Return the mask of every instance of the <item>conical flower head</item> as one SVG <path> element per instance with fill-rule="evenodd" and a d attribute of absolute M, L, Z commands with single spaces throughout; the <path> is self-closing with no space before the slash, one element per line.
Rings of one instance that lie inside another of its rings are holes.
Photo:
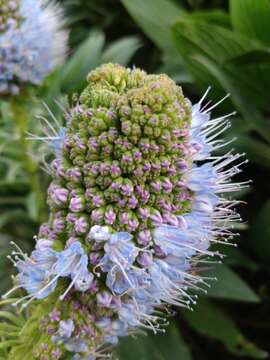
<path fill-rule="evenodd" d="M 67 32 L 61 29 L 63 22 L 62 10 L 53 2 L 45 0 L 1 0 L 0 7 L 0 94 L 17 94 L 22 86 L 26 84 L 40 84 L 42 81 L 64 57 L 66 51 L 67 39 Z"/>
<path fill-rule="evenodd" d="M 35 337 L 33 357 L 37 359 L 64 359 L 65 353 L 74 353 L 73 359 L 99 359 L 107 356 L 106 350 L 107 344 L 116 344 L 119 338 L 134 332 L 141 328 L 163 331 L 164 320 L 160 316 L 160 310 L 169 305 L 176 305 L 189 308 L 195 301 L 196 296 L 188 294 L 188 289 L 199 290 L 205 283 L 198 270 L 202 256 L 220 255 L 209 250 L 211 243 L 225 241 L 231 234 L 231 222 L 239 218 L 232 208 L 235 203 L 222 198 L 225 193 L 240 189 L 247 183 L 231 184 L 230 177 L 239 172 L 239 165 L 230 165 L 241 156 L 229 154 L 212 157 L 211 152 L 225 145 L 215 138 L 228 127 L 227 116 L 210 120 L 210 109 L 202 108 L 202 100 L 194 106 L 184 96 L 180 87 L 165 75 L 148 75 L 139 69 L 127 69 L 118 65 L 106 64 L 90 73 L 88 77 L 88 85 L 79 97 L 75 98 L 76 104 L 67 116 L 65 128 L 61 128 L 58 136 L 52 136 L 51 144 L 56 156 L 50 166 L 52 181 L 48 189 L 49 221 L 41 226 L 35 249 L 29 258 L 18 250 L 13 261 L 19 272 L 16 285 L 9 293 L 19 288 L 26 289 L 27 295 L 16 302 L 26 306 L 30 304 L 30 314 L 40 321 L 35 328 L 39 338 Z M 42 315 L 36 316 L 34 300 L 38 300 Z"/>

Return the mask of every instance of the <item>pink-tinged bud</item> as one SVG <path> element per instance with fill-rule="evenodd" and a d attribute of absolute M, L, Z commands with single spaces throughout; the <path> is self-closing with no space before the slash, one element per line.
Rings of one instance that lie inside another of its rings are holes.
<path fill-rule="evenodd" d="M 67 170 L 66 174 L 69 180 L 72 181 L 76 182 L 80 182 L 81 178 L 81 173 L 79 169 L 77 168 L 71 168 Z"/>
<path fill-rule="evenodd" d="M 166 159 L 167 160 L 163 160 L 161 163 L 161 167 L 165 169 L 168 169 L 170 166 L 170 161 Z"/>
<path fill-rule="evenodd" d="M 90 263 L 92 266 L 96 266 L 100 261 L 101 257 L 101 255 L 97 253 L 91 253 L 89 259 L 90 259 Z"/>
<path fill-rule="evenodd" d="M 131 196 L 128 200 L 128 203 L 127 204 L 130 209 L 132 209 L 136 208 L 137 204 L 138 206 L 138 201 L 135 196 Z"/>
<path fill-rule="evenodd" d="M 65 223 L 64 219 L 58 218 L 56 218 L 53 223 L 53 228 L 55 232 L 59 234 L 60 233 L 65 229 Z"/>
<path fill-rule="evenodd" d="M 142 252 L 138 255 L 137 260 L 137 262 L 143 267 L 148 267 L 152 264 L 153 260 L 153 257 L 151 253 L 147 252 L 146 254 L 146 252 Z"/>
<path fill-rule="evenodd" d="M 69 208 L 72 212 L 80 212 L 84 210 L 84 202 L 82 197 L 78 196 L 75 196 L 71 198 Z"/>
<path fill-rule="evenodd" d="M 158 257 L 163 259 L 164 257 L 165 259 L 166 255 L 163 250 L 162 250 L 160 246 L 156 245 L 154 245 L 154 255 Z"/>
<path fill-rule="evenodd" d="M 122 162 L 126 164 L 128 164 L 132 163 L 132 157 L 128 155 L 123 155 L 122 158 Z"/>
<path fill-rule="evenodd" d="M 163 223 L 163 219 L 160 213 L 158 212 L 160 211 L 155 210 L 150 214 L 150 218 L 152 222 L 152 223 L 154 226 L 158 226 L 162 224 Z"/>
<path fill-rule="evenodd" d="M 144 163 L 143 168 L 143 169 L 145 172 L 149 172 L 151 169 L 151 164 L 149 163 Z"/>
<path fill-rule="evenodd" d="M 111 174 L 115 177 L 120 175 L 121 174 L 121 170 L 119 166 L 114 164 L 112 164 L 111 167 Z"/>
<path fill-rule="evenodd" d="M 94 223 L 98 223 L 102 222 L 104 215 L 104 211 L 100 210 L 102 209 L 96 209 L 98 210 L 93 210 L 91 214 L 91 218 Z"/>
<path fill-rule="evenodd" d="M 178 160 L 176 163 L 178 170 L 182 173 L 186 172 L 188 169 L 188 168 L 187 164 L 185 160 Z"/>
<path fill-rule="evenodd" d="M 137 219 L 131 219 L 133 220 L 129 220 L 127 226 L 128 230 L 132 232 L 136 230 L 138 228 L 139 224 L 139 223 Z"/>
<path fill-rule="evenodd" d="M 138 209 L 139 215 L 142 219 L 143 220 L 147 220 L 149 218 L 150 214 L 149 210 L 146 208 L 140 208 Z"/>
<path fill-rule="evenodd" d="M 161 168 L 161 164 L 157 163 L 153 163 L 151 167 L 152 167 L 152 170 L 156 172 L 160 172 Z"/>
<path fill-rule="evenodd" d="M 132 186 L 128 184 L 125 184 L 121 186 L 121 193 L 125 196 L 131 196 L 133 192 L 133 190 Z"/>
<path fill-rule="evenodd" d="M 57 188 L 54 188 L 52 195 L 52 199 L 57 206 L 65 205 L 67 203 L 68 199 L 69 192 L 68 190 L 64 188 L 60 188 L 56 187 Z"/>
<path fill-rule="evenodd" d="M 148 191 L 144 190 L 141 197 L 141 201 L 144 205 L 145 204 L 149 201 L 150 195 L 150 193 Z"/>
<path fill-rule="evenodd" d="M 114 211 L 113 210 L 109 210 L 105 212 L 105 223 L 111 225 L 115 222 L 116 218 L 116 215 Z"/>
<path fill-rule="evenodd" d="M 165 193 L 171 193 L 173 189 L 173 185 L 169 179 L 164 179 L 162 182 L 162 188 L 163 188 Z"/>
<path fill-rule="evenodd" d="M 97 302 L 98 306 L 105 307 L 110 307 L 112 299 L 112 294 L 107 291 L 102 291 L 101 293 L 97 294 Z"/>
<path fill-rule="evenodd" d="M 86 216 L 81 216 L 80 218 L 76 220 L 75 225 L 75 232 L 79 234 L 83 234 L 87 232 L 89 228 L 89 224 L 85 217 Z"/>
<path fill-rule="evenodd" d="M 161 199 L 158 201 L 158 205 L 161 206 L 159 207 L 166 211 L 170 212 L 172 211 L 172 207 L 171 203 L 168 203 L 170 202 L 163 200 L 165 199 Z"/>
<path fill-rule="evenodd" d="M 93 195 L 92 202 L 93 206 L 95 207 L 99 207 L 103 205 L 103 200 L 100 196 L 96 195 L 94 197 Z"/>
<path fill-rule="evenodd" d="M 169 176 L 175 176 L 177 173 L 177 171 L 175 167 L 174 166 L 170 166 L 167 171 Z"/>
<path fill-rule="evenodd" d="M 133 155 L 134 155 L 134 158 L 136 161 L 141 160 L 142 156 L 141 152 L 139 151 L 135 151 Z"/>
<path fill-rule="evenodd" d="M 178 220 L 176 216 L 168 212 L 167 213 L 163 213 L 163 222 L 168 224 L 172 226 L 178 226 Z"/>
<path fill-rule="evenodd" d="M 120 224 L 124 225 L 128 224 L 128 222 L 130 219 L 129 214 L 125 212 L 126 213 L 122 213 L 120 216 Z"/>
<path fill-rule="evenodd" d="M 50 229 L 49 225 L 46 223 L 45 223 L 41 225 L 39 232 L 39 236 L 43 238 L 45 238 L 49 235 Z"/>
<path fill-rule="evenodd" d="M 68 213 L 66 217 L 66 221 L 71 224 L 74 224 L 78 217 L 75 213 L 70 213 L 72 212 Z"/>
<path fill-rule="evenodd" d="M 150 184 L 152 189 L 157 193 L 159 193 L 161 190 L 161 183 L 159 182 L 151 182 L 151 184 Z"/>
<path fill-rule="evenodd" d="M 142 230 L 144 231 L 140 231 L 138 235 L 137 240 L 140 245 L 147 246 L 150 242 L 152 238 L 151 236 L 151 232 L 148 230 Z"/>

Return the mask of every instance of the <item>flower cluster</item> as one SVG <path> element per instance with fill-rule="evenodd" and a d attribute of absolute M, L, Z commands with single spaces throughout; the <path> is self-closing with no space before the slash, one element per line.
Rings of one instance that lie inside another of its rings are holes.
<path fill-rule="evenodd" d="M 61 11 L 55 3 L 51 3 L 43 0 L 0 0 L 0 94 L 18 94 L 20 86 L 26 83 L 35 84 L 40 84 L 44 77 L 48 75 L 63 58 L 66 51 L 67 33 L 60 29 L 63 23 Z"/>
<path fill-rule="evenodd" d="M 61 359 L 66 352 L 74 353 L 73 360 L 86 359 L 99 359 L 107 356 L 107 344 L 116 344 L 119 338 L 143 329 L 162 331 L 166 321 L 160 315 L 160 311 L 171 304 L 189 308 L 196 302 L 196 295 L 188 294 L 188 289 L 200 290 L 207 280 L 201 277 L 198 269 L 203 256 L 220 256 L 208 249 L 212 243 L 226 241 L 231 235 L 231 223 L 239 218 L 233 209 L 235 202 L 226 200 L 223 196 L 227 192 L 238 190 L 247 183 L 231 183 L 231 177 L 239 172 L 239 165 L 231 165 L 241 156 L 230 152 L 222 156 L 213 156 L 213 152 L 225 145 L 217 137 L 228 127 L 227 116 L 211 119 L 210 112 L 215 105 L 207 109 L 202 106 L 203 99 L 193 107 L 183 95 L 181 88 L 165 75 L 149 75 L 138 69 L 129 69 L 107 63 L 89 74 L 87 86 L 68 115 L 66 126 L 58 137 L 52 137 L 52 145 L 56 157 L 50 165 L 52 180 L 48 190 L 49 220 L 41 226 L 34 251 L 29 258 L 18 249 L 14 253 L 13 261 L 19 272 L 16 286 L 7 295 L 19 288 L 26 289 L 27 295 L 16 302 L 26 306 L 37 298 L 40 304 L 46 303 L 45 312 L 39 324 L 40 341 L 35 344 L 33 357 L 37 359 Z"/>

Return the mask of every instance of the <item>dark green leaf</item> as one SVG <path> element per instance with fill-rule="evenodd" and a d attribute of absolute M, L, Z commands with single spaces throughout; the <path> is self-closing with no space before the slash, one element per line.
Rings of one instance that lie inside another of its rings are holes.
<path fill-rule="evenodd" d="M 187 310 L 182 311 L 182 315 L 195 330 L 204 335 L 213 339 L 221 341 L 231 353 L 238 355 L 262 359 L 266 358 L 268 354 L 246 339 L 232 320 L 215 305 L 205 299 L 201 299 L 192 312 Z"/>
<path fill-rule="evenodd" d="M 86 83 L 86 77 L 89 71 L 100 65 L 101 61 L 102 50 L 104 45 L 105 39 L 104 34 L 99 31 L 95 30 L 90 32 L 89 37 L 83 42 L 72 56 L 65 66 L 60 74 L 60 79 L 61 89 L 66 93 L 71 93 L 82 90 L 82 89 Z"/>
<path fill-rule="evenodd" d="M 110 44 L 104 52 L 101 59 L 102 63 L 110 62 L 117 63 L 122 65 L 126 65 L 128 64 L 135 53 L 139 48 L 141 45 L 141 43 L 138 37 L 132 36 L 128 36 L 130 37 L 124 37 Z"/>
<path fill-rule="evenodd" d="M 269 219 L 270 213 L 270 200 L 268 200 L 263 206 L 260 210 L 251 229 L 250 239 L 250 243 L 254 251 L 260 258 L 266 262 L 269 262 L 270 258 L 270 223 Z"/>
<path fill-rule="evenodd" d="M 120 360 L 188 360 L 192 360 L 191 355 L 187 347 L 183 341 L 180 335 L 179 331 L 173 323 L 167 329 L 166 334 L 161 333 L 157 335 L 149 334 L 146 336 L 129 337 L 121 340 L 118 350 L 118 353 Z"/>
<path fill-rule="evenodd" d="M 172 40 L 170 28 L 177 20 L 179 20 L 184 13 L 183 9 L 169 1 L 163 0 L 135 0 L 121 0 L 123 4 L 127 10 L 134 19 L 154 43 L 162 50 L 167 53 L 176 55 L 177 53 L 174 45 Z"/>
<path fill-rule="evenodd" d="M 260 41 L 270 47 L 270 4 L 269 0 L 230 0 L 230 9 L 232 25 L 235 30 L 246 35 L 247 36 L 252 39 L 256 39 Z"/>
<path fill-rule="evenodd" d="M 248 302 L 259 302 L 260 300 L 258 296 L 254 292 L 236 273 L 223 264 L 216 264 L 211 270 L 207 271 L 205 276 L 216 277 L 217 281 L 211 282 L 211 286 L 208 290 L 208 296 L 218 298 L 234 300 Z"/>

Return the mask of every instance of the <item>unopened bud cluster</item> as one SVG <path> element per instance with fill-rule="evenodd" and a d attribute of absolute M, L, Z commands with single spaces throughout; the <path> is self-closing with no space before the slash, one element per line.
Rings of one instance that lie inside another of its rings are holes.
<path fill-rule="evenodd" d="M 198 268 L 201 256 L 221 256 L 208 250 L 212 242 L 231 236 L 231 222 L 239 218 L 233 209 L 234 201 L 224 201 L 223 193 L 239 190 L 247 183 L 231 184 L 230 178 L 239 172 L 239 165 L 230 165 L 242 155 L 229 153 L 213 159 L 211 152 L 221 147 L 221 142 L 215 138 L 227 128 L 227 116 L 211 120 L 208 109 L 201 109 L 201 102 L 193 106 L 183 95 L 181 88 L 165 75 L 148 75 L 139 69 L 127 69 L 118 65 L 106 64 L 89 73 L 87 87 L 76 99 L 76 106 L 69 112 L 66 125 L 52 141 L 56 157 L 50 165 L 52 178 L 48 191 L 49 219 L 40 228 L 35 249 L 29 257 L 19 250 L 15 252 L 14 263 L 18 270 L 17 285 L 6 296 L 21 287 L 27 291 L 27 295 L 17 300 L 15 305 L 29 306 L 30 320 L 39 300 L 40 317 L 34 317 L 36 334 L 33 346 L 33 359 L 45 360 L 64 359 L 67 354 L 71 360 L 93 360 L 108 357 L 107 345 L 118 343 L 119 337 L 131 334 L 142 328 L 163 331 L 162 327 L 166 322 L 160 316 L 160 312 L 167 304 L 189 307 L 196 302 L 196 295 L 188 294 L 187 289 L 199 290 L 206 282 L 199 275 Z"/>

